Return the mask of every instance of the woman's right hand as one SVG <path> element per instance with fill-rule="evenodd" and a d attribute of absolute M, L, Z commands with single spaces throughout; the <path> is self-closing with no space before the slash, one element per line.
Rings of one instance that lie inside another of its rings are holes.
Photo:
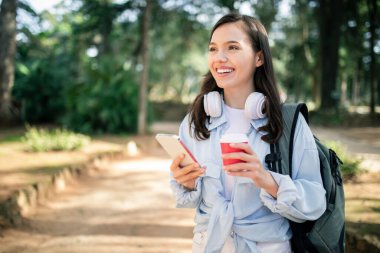
<path fill-rule="evenodd" d="M 184 155 L 182 154 L 176 157 L 172 162 L 170 169 L 173 173 L 173 177 L 176 181 L 178 183 L 190 190 L 193 190 L 195 187 L 195 183 L 197 178 L 203 175 L 205 171 L 205 168 L 201 168 L 198 163 L 191 164 L 184 167 L 180 167 L 180 162 L 184 159 Z"/>

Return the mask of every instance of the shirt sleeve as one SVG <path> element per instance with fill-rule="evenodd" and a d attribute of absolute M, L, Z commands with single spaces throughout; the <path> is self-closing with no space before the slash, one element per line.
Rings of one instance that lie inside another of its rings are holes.
<path fill-rule="evenodd" d="M 190 190 L 178 183 L 176 181 L 173 177 L 172 173 L 170 173 L 170 186 L 173 192 L 176 202 L 176 208 L 194 208 L 198 206 L 201 200 L 202 178 L 198 178 L 194 189 Z M 181 140 L 186 146 L 190 152 L 194 154 L 193 146 L 194 139 L 190 136 L 189 121 L 189 115 L 184 118 L 181 124 L 179 130 L 179 135 Z"/>
<path fill-rule="evenodd" d="M 292 165 L 293 171 L 293 179 L 288 175 L 284 175 L 274 172 L 270 172 L 279 187 L 276 200 L 268 193 L 262 189 L 260 193 L 260 197 L 264 204 L 273 212 L 278 213 L 291 220 L 297 222 L 303 222 L 307 220 L 316 220 L 323 214 L 326 209 L 326 204 L 325 191 L 320 173 L 320 165 L 318 152 L 313 135 L 304 117 L 301 114 L 297 123 L 294 142 L 294 148 Z"/>

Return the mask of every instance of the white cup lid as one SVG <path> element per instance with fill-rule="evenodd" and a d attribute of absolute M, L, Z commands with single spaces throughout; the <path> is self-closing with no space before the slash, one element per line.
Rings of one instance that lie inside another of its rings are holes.
<path fill-rule="evenodd" d="M 237 143 L 248 142 L 248 138 L 246 134 L 237 134 L 230 133 L 232 134 L 225 134 L 221 137 L 220 142 L 223 143 Z"/>

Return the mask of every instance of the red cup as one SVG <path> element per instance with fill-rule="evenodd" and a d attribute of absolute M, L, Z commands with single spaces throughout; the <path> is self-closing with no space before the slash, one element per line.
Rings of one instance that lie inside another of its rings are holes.
<path fill-rule="evenodd" d="M 230 146 L 230 144 L 235 143 L 248 143 L 248 139 L 246 135 L 244 134 L 226 134 L 221 137 L 220 142 L 222 154 L 224 154 L 236 152 L 243 152 L 245 151 L 239 148 L 234 148 Z M 223 159 L 223 165 L 227 165 L 244 162 L 245 161 L 243 161 L 239 159 Z"/>

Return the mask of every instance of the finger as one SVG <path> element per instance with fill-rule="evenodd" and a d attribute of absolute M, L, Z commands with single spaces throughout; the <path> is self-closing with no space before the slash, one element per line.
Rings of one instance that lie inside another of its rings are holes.
<path fill-rule="evenodd" d="M 176 179 L 177 182 L 181 184 L 186 184 L 186 183 L 194 180 L 203 175 L 204 175 L 206 169 L 202 168 L 197 169 L 199 170 L 193 171 L 185 175 L 181 176 L 177 178 Z"/>
<path fill-rule="evenodd" d="M 171 171 L 174 171 L 178 169 L 179 166 L 180 168 L 180 162 L 184 159 L 185 155 L 183 154 L 179 154 L 181 155 L 176 156 L 174 160 L 172 162 L 170 168 Z"/>
<path fill-rule="evenodd" d="M 255 162 L 257 161 L 257 157 L 254 155 L 242 152 L 235 152 L 231 153 L 227 153 L 222 155 L 222 159 L 237 159 L 242 160 L 246 162 Z"/>
<path fill-rule="evenodd" d="M 226 172 L 230 172 L 247 171 L 257 171 L 259 168 L 259 164 L 257 163 L 234 163 L 236 164 L 227 165 L 223 168 Z"/>
<path fill-rule="evenodd" d="M 238 148 L 243 150 L 246 153 L 250 154 L 254 154 L 254 152 L 251 147 L 248 143 L 231 143 L 230 146 L 234 148 Z"/>
<path fill-rule="evenodd" d="M 200 169 L 200 165 L 198 163 L 195 163 L 191 164 L 182 168 L 181 170 L 181 174 L 184 174 L 182 175 L 190 173 L 193 171 L 198 171 Z"/>
<path fill-rule="evenodd" d="M 194 163 L 184 167 L 177 170 L 171 171 L 173 172 L 173 176 L 176 180 L 180 177 L 184 176 L 192 172 L 193 171 L 197 171 L 201 168 L 200 167 L 198 163 Z"/>

